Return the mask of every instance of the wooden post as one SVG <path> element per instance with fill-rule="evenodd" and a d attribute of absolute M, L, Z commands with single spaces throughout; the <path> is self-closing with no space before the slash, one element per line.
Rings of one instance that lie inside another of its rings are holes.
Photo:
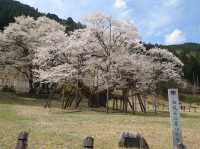
<path fill-rule="evenodd" d="M 28 143 L 28 133 L 26 132 L 21 132 L 18 137 L 17 144 L 15 149 L 27 149 Z"/>
<path fill-rule="evenodd" d="M 122 113 L 122 106 L 123 102 L 122 104 L 122 98 L 120 98 L 120 110 Z"/>
<path fill-rule="evenodd" d="M 113 112 L 115 109 L 115 101 L 117 101 L 113 98 L 112 102 L 113 100 Z"/>
<path fill-rule="evenodd" d="M 191 112 L 191 103 L 189 106 L 189 112 Z"/>
<path fill-rule="evenodd" d="M 183 144 L 181 143 L 177 145 L 176 149 L 187 149 L 187 147 Z"/>
<path fill-rule="evenodd" d="M 166 105 L 162 104 L 162 110 L 164 111 L 165 106 Z"/>
<path fill-rule="evenodd" d="M 83 149 L 94 149 L 94 138 L 92 137 L 86 137 L 83 141 Z"/>

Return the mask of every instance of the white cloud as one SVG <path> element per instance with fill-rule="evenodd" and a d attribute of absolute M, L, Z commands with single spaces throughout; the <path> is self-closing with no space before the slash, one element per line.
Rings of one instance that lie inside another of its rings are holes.
<path fill-rule="evenodd" d="M 115 2 L 114 6 L 119 9 L 126 9 L 127 8 L 127 4 L 125 0 L 115 0 Z"/>
<path fill-rule="evenodd" d="M 27 4 L 33 6 L 37 4 L 37 0 L 18 0 L 21 2 L 25 4 Z"/>
<path fill-rule="evenodd" d="M 166 35 L 167 32 L 169 32 L 169 26 L 170 26 L 180 18 L 183 17 L 183 2 L 180 0 L 164 0 L 150 1 L 146 2 L 146 0 L 142 0 L 143 4 L 140 6 L 143 8 L 143 12 L 145 12 L 139 17 L 135 16 L 136 19 L 135 19 L 138 24 L 141 33 L 144 38 L 152 38 L 152 36 L 157 38 L 157 37 L 161 36 Z M 148 9 L 148 11 L 145 11 L 146 8 L 146 10 Z M 150 10 L 149 8 L 150 6 L 151 8 Z M 146 3 L 146 7 L 145 5 Z"/>
<path fill-rule="evenodd" d="M 165 1 L 164 1 L 166 6 L 171 7 L 178 7 L 176 6 L 180 5 L 181 1 L 179 0 L 167 0 Z"/>
<path fill-rule="evenodd" d="M 173 32 L 167 35 L 166 35 L 165 39 L 165 43 L 169 45 L 172 44 L 178 44 L 182 43 L 186 41 L 185 33 L 178 29 L 175 29 Z"/>

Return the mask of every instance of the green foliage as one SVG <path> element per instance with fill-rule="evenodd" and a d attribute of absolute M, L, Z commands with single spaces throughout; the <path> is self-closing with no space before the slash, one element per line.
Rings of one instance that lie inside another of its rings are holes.
<path fill-rule="evenodd" d="M 63 85 L 63 87 L 65 95 L 67 95 L 71 96 L 75 95 L 76 89 L 77 88 L 73 85 L 68 83 L 67 85 L 67 83 Z"/>
<path fill-rule="evenodd" d="M 72 31 L 76 29 L 82 28 L 86 27 L 79 22 L 77 23 L 71 18 L 66 19 L 68 20 L 62 19 L 60 19 L 57 15 L 49 13 L 47 14 L 45 14 L 37 11 L 39 10 L 34 8 L 27 5 L 23 4 L 17 1 L 11 0 L 0 0 L 0 30 L 3 30 L 4 28 L 4 27 L 8 26 L 9 23 L 14 22 L 14 18 L 18 16 L 24 15 L 25 16 L 30 16 L 36 18 L 40 16 L 45 16 L 58 22 L 66 26 L 66 31 Z"/>
<path fill-rule="evenodd" d="M 195 103 L 200 104 L 200 96 L 196 95 L 198 96 L 192 95 L 180 95 L 180 100 L 187 103 Z"/>
<path fill-rule="evenodd" d="M 27 5 L 22 4 L 19 2 L 11 0 L 0 0 L 0 29 L 3 30 L 3 29 L 6 25 L 7 27 L 10 22 L 14 22 L 14 17 L 15 17 L 23 15 L 28 16 L 28 15 L 33 17 L 35 18 L 41 16 L 42 14 L 40 13 L 35 9 L 34 8 Z"/>

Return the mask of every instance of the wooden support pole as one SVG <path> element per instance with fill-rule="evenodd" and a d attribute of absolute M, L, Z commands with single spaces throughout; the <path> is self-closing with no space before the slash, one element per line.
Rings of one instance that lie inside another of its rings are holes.
<path fill-rule="evenodd" d="M 118 99 L 116 99 L 116 110 L 119 110 L 118 105 Z"/>
<path fill-rule="evenodd" d="M 123 102 L 121 98 L 120 100 L 120 111 L 122 111 L 122 106 Z"/>
<path fill-rule="evenodd" d="M 134 112 L 134 104 L 133 106 L 129 100 L 128 101 L 130 108 L 131 106 L 132 112 Z"/>
<path fill-rule="evenodd" d="M 197 112 L 197 107 L 194 107 L 194 112 Z"/>
<path fill-rule="evenodd" d="M 134 99 L 133 90 L 132 88 L 131 93 L 132 105 L 132 112 L 135 113 L 135 104 Z"/>
<path fill-rule="evenodd" d="M 141 97 L 138 93 L 137 96 L 140 106 L 142 112 L 146 113 L 146 110 Z"/>
<path fill-rule="evenodd" d="M 134 99 L 135 103 L 134 101 L 135 104 L 135 110 L 137 113 L 137 96 L 135 94 Z"/>

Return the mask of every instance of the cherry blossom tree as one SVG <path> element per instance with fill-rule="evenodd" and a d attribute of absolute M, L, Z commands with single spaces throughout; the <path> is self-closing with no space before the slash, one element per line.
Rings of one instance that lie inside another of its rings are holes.
<path fill-rule="evenodd" d="M 106 93 L 106 106 L 108 112 L 108 102 L 111 97 L 111 92 L 116 88 L 122 89 L 123 94 L 127 96 L 125 101 L 128 101 L 128 95 L 130 90 L 136 94 L 151 93 L 155 96 L 159 87 L 158 84 L 161 82 L 166 82 L 173 80 L 178 83 L 181 82 L 182 70 L 183 64 L 179 59 L 170 52 L 164 49 L 155 48 L 148 50 L 141 44 L 137 29 L 131 22 L 127 21 L 116 20 L 102 13 L 95 13 L 97 14 L 85 17 L 87 28 L 73 31 L 65 35 L 65 27 L 56 22 L 45 17 L 40 17 L 36 20 L 30 17 L 17 17 L 15 23 L 11 23 L 0 35 L 0 63 L 14 67 L 19 71 L 25 74 L 29 80 L 30 88 L 32 90 L 34 82 L 55 83 L 63 85 L 67 83 L 76 86 L 75 107 L 77 108 L 81 100 L 81 94 L 83 86 L 89 90 L 91 95 L 94 95 L 101 92 Z M 91 96 L 91 100 L 94 100 L 94 96 Z"/>
<path fill-rule="evenodd" d="M 71 84 L 75 84 L 76 88 L 75 107 L 77 108 L 79 104 L 81 99 L 80 92 L 80 83 L 85 79 L 84 75 L 89 69 L 90 64 L 89 63 L 90 58 L 92 54 L 92 50 L 90 49 L 95 47 L 91 47 L 89 39 L 90 34 L 84 29 L 80 30 L 77 30 L 71 33 L 70 34 L 64 41 L 60 43 L 60 44 L 64 45 L 60 49 L 56 49 L 56 51 L 52 52 L 50 52 L 48 57 L 52 58 L 47 61 L 47 60 L 43 59 L 43 55 L 36 57 L 35 61 L 38 63 L 39 60 L 43 63 L 39 67 L 34 70 L 34 73 L 35 71 L 39 82 L 45 82 L 43 81 L 58 83 L 63 85 L 66 83 Z"/>
<path fill-rule="evenodd" d="M 137 30 L 134 25 L 129 22 L 115 20 L 101 13 L 96 14 L 86 18 L 88 27 L 86 29 L 78 30 L 72 33 L 71 34 L 66 41 L 68 46 L 65 47 L 60 53 L 59 57 L 64 55 L 65 62 L 62 64 L 55 67 L 56 68 L 46 69 L 46 73 L 41 71 L 40 75 L 45 77 L 56 81 L 65 79 L 72 80 L 80 80 L 81 77 L 85 85 L 91 87 L 91 79 L 93 80 L 98 77 L 98 87 L 93 86 L 92 90 L 93 89 L 98 90 L 96 91 L 107 89 L 107 102 L 109 98 L 109 88 L 113 88 L 117 81 L 118 73 L 118 65 L 122 65 L 124 59 L 130 55 L 128 51 L 129 47 L 136 47 L 138 44 L 139 38 Z M 56 71 L 61 71 L 62 69 L 56 69 L 57 67 L 61 68 L 62 65 L 63 71 L 69 72 L 62 76 L 57 76 L 58 72 L 51 71 L 53 69 Z M 80 69 L 80 64 L 78 64 L 80 60 L 83 65 Z M 83 76 L 83 75 L 79 78 L 80 74 L 88 74 Z M 76 75 L 71 74 L 71 72 L 76 72 Z M 95 72 L 95 75 L 90 75 Z M 48 77 L 44 74 L 49 74 Z"/>
<path fill-rule="evenodd" d="M 76 83 L 77 92 L 79 89 L 79 83 L 81 82 L 95 94 L 95 93 L 107 90 L 107 104 L 109 99 L 109 93 L 116 87 L 129 89 L 130 87 L 136 93 L 155 92 L 157 84 L 162 81 L 168 81 L 172 79 L 177 80 L 175 81 L 181 80 L 182 65 L 181 61 L 172 54 L 166 50 L 156 48 L 146 51 L 143 45 L 139 42 L 139 38 L 137 30 L 134 25 L 129 22 L 116 20 L 112 19 L 112 18 L 101 13 L 96 14 L 88 17 L 86 17 L 87 24 L 87 28 L 70 33 L 66 40 L 60 43 L 61 48 L 49 53 L 49 55 L 44 56 L 45 58 L 49 57 L 53 60 L 52 64 L 47 60 L 42 57 L 37 57 L 36 61 L 43 61 L 39 68 L 35 70 L 38 74 L 38 78 L 42 81 L 45 80 L 51 82 L 65 82 Z"/>
<path fill-rule="evenodd" d="M 183 71 L 182 73 L 183 64 L 177 57 L 167 50 L 166 49 L 156 48 L 152 48 L 154 49 L 150 49 L 147 53 L 148 56 L 151 57 L 152 61 L 151 69 L 152 69 L 150 82 L 148 84 L 149 90 L 152 92 L 153 98 L 154 111 L 157 112 L 157 101 L 156 97 L 158 93 L 159 87 L 159 83 L 165 83 L 163 82 L 173 81 L 177 83 L 177 84 L 181 84 L 183 83 L 182 81 Z"/>
<path fill-rule="evenodd" d="M 109 88 L 113 87 L 114 79 L 116 82 L 117 66 L 117 65 L 121 65 L 123 62 L 124 58 L 129 56 L 128 50 L 132 46 L 137 45 L 139 42 L 139 38 L 137 28 L 131 23 L 127 21 L 114 20 L 113 18 L 102 13 L 96 13 L 96 14 L 86 17 L 87 24 L 89 29 L 92 30 L 99 48 L 94 49 L 96 54 L 96 58 L 100 63 L 96 64 L 103 72 L 103 79 L 105 80 L 105 84 L 107 89 L 107 104 L 108 104 L 109 96 Z M 108 105 L 107 106 L 107 112 L 108 110 Z"/>
<path fill-rule="evenodd" d="M 33 69 L 39 65 L 44 61 L 49 60 L 49 56 L 48 54 L 50 51 L 53 52 L 53 50 L 62 48 L 59 43 L 66 39 L 65 38 L 64 27 L 58 23 L 45 17 L 40 17 L 36 20 L 30 17 L 21 16 L 16 18 L 14 23 L 9 24 L 9 26 L 5 28 L 3 32 L 0 40 L 0 44 L 3 52 L 5 56 L 0 58 L 2 62 L 3 60 L 4 65 L 8 65 L 13 67 L 22 73 L 28 78 L 30 87 L 30 92 L 34 91 L 33 90 L 33 86 L 34 78 Z M 34 60 L 36 56 L 43 57 L 37 63 Z"/>

